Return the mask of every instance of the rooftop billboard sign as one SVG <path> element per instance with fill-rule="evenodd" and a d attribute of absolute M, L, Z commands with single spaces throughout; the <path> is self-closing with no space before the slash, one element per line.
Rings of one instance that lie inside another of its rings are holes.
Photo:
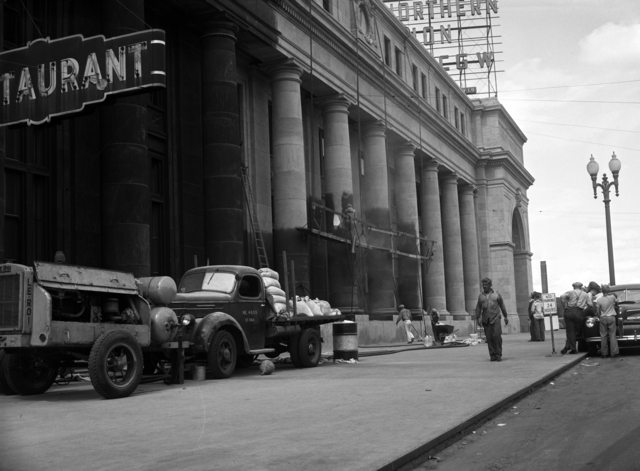
<path fill-rule="evenodd" d="M 487 92 L 496 92 L 494 83 L 495 79 L 495 63 L 494 40 L 498 37 L 493 35 L 493 21 L 498 18 L 498 0 L 434 0 L 412 1 L 383 0 L 386 5 L 401 22 L 408 28 L 411 33 L 439 62 L 443 69 L 456 79 L 460 87 L 466 89 L 466 93 L 472 94 L 471 90 L 476 89 L 475 93 Z"/>
<path fill-rule="evenodd" d="M 48 38 L 31 41 L 24 47 L 0 53 L 0 127 L 22 123 L 29 125 L 49 122 L 53 117 L 77 113 L 83 110 L 86 105 L 102 102 L 110 95 L 126 93 L 141 93 L 147 90 L 166 86 L 165 31 L 152 29 L 107 39 L 101 35 L 88 38 L 78 35 L 52 40 Z"/>

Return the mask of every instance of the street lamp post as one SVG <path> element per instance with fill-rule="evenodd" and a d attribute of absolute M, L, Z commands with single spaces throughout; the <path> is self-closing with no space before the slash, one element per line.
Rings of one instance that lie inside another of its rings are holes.
<path fill-rule="evenodd" d="M 597 178 L 599 167 L 592 154 L 587 166 L 587 170 L 591 177 L 594 191 L 594 199 L 597 199 L 597 187 L 601 188 L 603 193 L 605 208 L 606 224 L 609 268 L 610 284 L 615 286 L 615 274 L 613 253 L 611 224 L 610 215 L 610 195 L 609 190 L 611 186 L 615 186 L 616 196 L 618 196 L 618 177 L 621 167 L 621 163 L 617 158 L 614 152 L 609 163 L 609 168 L 613 176 L 613 181 L 609 183 L 606 173 L 602 175 L 602 183 L 597 183 Z"/>

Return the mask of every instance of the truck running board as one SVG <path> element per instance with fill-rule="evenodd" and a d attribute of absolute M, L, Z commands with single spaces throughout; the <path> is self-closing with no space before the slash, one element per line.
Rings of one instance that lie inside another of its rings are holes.
<path fill-rule="evenodd" d="M 275 349 L 273 348 L 265 348 L 263 349 L 250 350 L 249 353 L 250 354 L 255 355 L 269 353 L 275 353 Z"/>

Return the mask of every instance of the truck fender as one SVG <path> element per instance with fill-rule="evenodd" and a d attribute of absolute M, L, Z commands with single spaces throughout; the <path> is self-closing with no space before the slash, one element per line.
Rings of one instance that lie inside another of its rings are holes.
<path fill-rule="evenodd" d="M 249 344 L 245 334 L 239 323 L 232 317 L 225 313 L 219 312 L 215 312 L 206 315 L 201 321 L 197 323 L 193 336 L 193 342 L 196 350 L 208 352 L 211 341 L 214 335 L 221 329 L 227 326 L 236 339 L 236 342 L 241 339 L 243 346 L 243 353 L 250 352 Z"/>

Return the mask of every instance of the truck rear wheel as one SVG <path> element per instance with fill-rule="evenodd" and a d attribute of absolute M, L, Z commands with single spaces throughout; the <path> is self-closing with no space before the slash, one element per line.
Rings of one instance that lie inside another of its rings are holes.
<path fill-rule="evenodd" d="M 301 361 L 299 352 L 300 346 L 300 341 L 301 333 L 298 333 L 291 337 L 291 341 L 289 346 L 289 350 L 291 361 L 294 366 L 298 368 L 302 368 L 303 366 Z"/>
<path fill-rule="evenodd" d="M 49 389 L 56 379 L 58 367 L 36 366 L 36 363 L 42 362 L 40 358 L 33 355 L 25 354 L 8 354 L 3 352 L 4 356 L 1 363 L 4 379 L 12 392 L 22 395 L 37 395 L 42 394 Z"/>
<path fill-rule="evenodd" d="M 104 333 L 97 340 L 91 350 L 89 358 L 89 375 L 94 388 L 100 395 L 107 399 L 123 398 L 132 394 L 140 382 L 143 370 L 143 359 L 141 347 L 133 336 L 126 331 L 118 330 Z"/>
<path fill-rule="evenodd" d="M 226 331 L 219 331 L 213 336 L 208 353 L 208 367 L 214 379 L 227 379 L 232 375 L 236 367 L 237 355 L 237 350 L 235 340 L 230 332 Z"/>
<path fill-rule="evenodd" d="M 298 347 L 298 354 L 302 367 L 314 367 L 318 365 L 320 360 L 322 347 L 320 334 L 314 329 L 307 328 L 301 332 Z"/>

